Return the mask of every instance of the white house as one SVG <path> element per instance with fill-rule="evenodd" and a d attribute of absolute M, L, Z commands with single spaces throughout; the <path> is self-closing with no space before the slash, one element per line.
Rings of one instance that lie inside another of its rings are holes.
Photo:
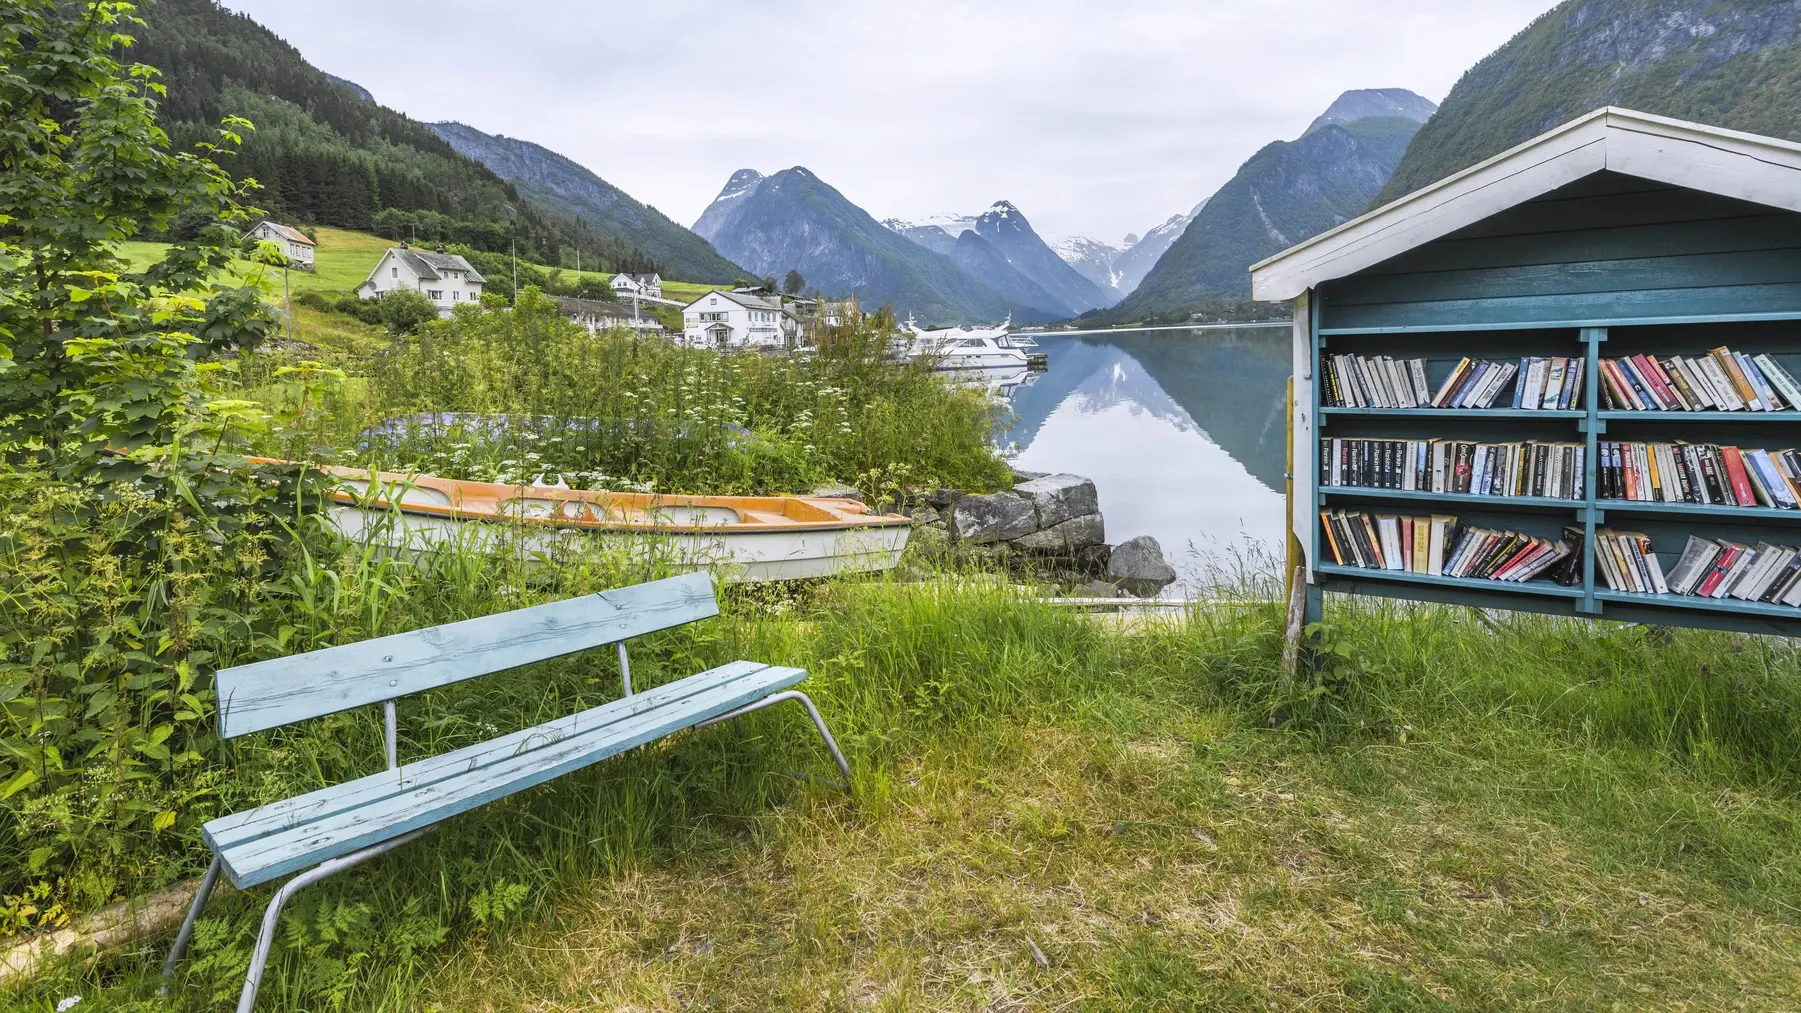
<path fill-rule="evenodd" d="M 427 296 L 437 308 L 441 316 L 449 316 L 457 306 L 479 302 L 485 279 L 463 256 L 444 253 L 441 245 L 434 253 L 415 250 L 403 243 L 386 251 L 368 277 L 356 290 L 360 298 L 380 298 L 388 292 L 400 289 L 414 289 Z"/>
<path fill-rule="evenodd" d="M 278 244 L 292 267 L 310 271 L 315 267 L 315 243 L 300 231 L 288 226 L 265 220 L 247 232 L 244 238 L 259 241 L 270 241 Z"/>
<path fill-rule="evenodd" d="M 683 342 L 691 347 L 732 348 L 783 348 L 790 344 L 796 329 L 796 318 L 783 307 L 778 297 L 767 297 L 738 292 L 719 291 L 705 294 L 683 308 Z"/>
<path fill-rule="evenodd" d="M 635 294 L 642 297 L 662 298 L 662 283 L 659 275 L 655 273 L 645 274 L 632 274 L 620 273 L 611 277 L 610 284 L 615 293 L 625 297 Z"/>
<path fill-rule="evenodd" d="M 639 313 L 635 317 L 631 306 L 614 301 L 603 301 L 564 297 L 554 297 L 559 309 L 575 323 L 584 327 L 592 333 L 604 330 L 624 328 L 642 332 L 662 332 L 662 325 L 648 313 Z"/>

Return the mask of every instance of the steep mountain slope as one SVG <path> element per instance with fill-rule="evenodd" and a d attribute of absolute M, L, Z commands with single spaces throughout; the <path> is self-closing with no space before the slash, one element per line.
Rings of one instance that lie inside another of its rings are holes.
<path fill-rule="evenodd" d="M 1010 201 L 997 201 L 979 216 L 940 215 L 914 223 L 890 218 L 883 225 L 931 251 L 956 255 L 962 233 L 971 232 L 981 238 L 1035 288 L 1051 295 L 1051 302 L 1042 305 L 1066 318 L 1115 301 L 1108 284 L 1091 280 L 1069 264 L 1038 235 L 1023 214 Z"/>
<path fill-rule="evenodd" d="M 159 68 L 168 92 L 159 109 L 159 121 L 179 146 L 210 137 L 224 114 L 240 114 L 253 122 L 238 156 L 225 163 L 235 175 L 256 178 L 263 186 L 255 201 L 279 220 L 361 230 L 461 242 L 488 249 L 505 249 L 512 226 L 507 204 L 522 208 L 516 229 L 521 251 L 541 260 L 573 238 L 560 221 L 523 203 L 515 190 L 489 170 L 464 157 L 424 126 L 369 100 L 358 88 L 315 69 L 292 47 L 253 20 L 220 7 L 214 0 L 159 0 L 142 11 L 145 22 L 126 58 Z"/>
<path fill-rule="evenodd" d="M 1298 139 L 1269 144 L 1246 162 L 1229 182 L 1205 202 L 1135 292 L 1103 317 L 1119 320 L 1185 316 L 1185 309 L 1208 301 L 1231 302 L 1249 298 L 1248 265 L 1359 215 L 1385 184 L 1420 122 L 1410 116 L 1382 116 L 1338 122 L 1324 116 Z M 1432 105 L 1414 95 L 1415 103 L 1383 102 L 1377 109 L 1409 108 L 1418 116 Z M 1351 92 L 1332 107 L 1353 112 L 1370 97 Z"/>
<path fill-rule="evenodd" d="M 1114 261 L 1114 269 L 1119 277 L 1117 284 L 1122 295 L 1129 295 L 1136 291 L 1166 252 L 1186 230 L 1193 219 L 1207 204 L 1203 201 L 1187 214 L 1175 215 L 1149 231 L 1135 243 L 1130 244 Z"/>
<path fill-rule="evenodd" d="M 986 241 L 1022 274 L 1051 294 L 1069 317 L 1114 302 L 1099 286 L 1085 278 L 1055 253 L 1036 232 L 1022 213 L 1008 201 L 1002 200 L 995 203 L 976 219 L 972 231 Z"/>
<path fill-rule="evenodd" d="M 803 167 L 795 167 L 767 176 L 750 169 L 739 170 L 695 223 L 694 231 L 714 244 L 721 254 L 763 276 L 781 276 L 791 269 L 799 270 L 811 286 L 831 296 L 855 294 L 866 304 L 892 303 L 900 317 L 913 313 L 923 323 L 955 323 L 969 320 L 998 321 L 1010 313 L 1023 322 L 1046 322 L 1058 316 L 1012 300 L 971 277 L 950 257 L 925 248 L 886 227 Z"/>
<path fill-rule="evenodd" d="M 1801 3 L 1764 0 L 1569 0 L 1550 11 L 1463 75 L 1435 116 L 1419 131 L 1376 203 L 1384 203 L 1430 184 L 1597 107 L 1608 104 L 1801 141 Z"/>
<path fill-rule="evenodd" d="M 514 185 L 521 194 L 567 216 L 579 219 L 579 227 L 629 249 L 634 247 L 653 258 L 665 274 L 682 280 L 727 283 L 749 272 L 725 259 L 704 239 L 618 189 L 579 164 L 541 145 L 505 136 L 490 135 L 458 122 L 425 124 L 461 154 L 476 161 Z"/>
<path fill-rule="evenodd" d="M 1051 249 L 1063 260 L 1085 278 L 1103 290 L 1111 293 L 1116 300 L 1119 294 L 1113 263 L 1124 250 L 1086 236 L 1068 236 L 1049 242 Z"/>
<path fill-rule="evenodd" d="M 1074 316 L 1058 298 L 1021 272 L 1005 255 L 986 239 L 967 229 L 955 240 L 951 257 L 964 272 L 1006 298 L 1020 305 L 1029 307 L 1051 317 Z"/>
<path fill-rule="evenodd" d="M 1345 92 L 1308 127 L 1309 132 L 1334 124 L 1343 125 L 1362 119 L 1385 117 L 1400 117 L 1423 123 L 1430 119 L 1436 108 L 1432 102 L 1405 89 L 1364 89 Z"/>

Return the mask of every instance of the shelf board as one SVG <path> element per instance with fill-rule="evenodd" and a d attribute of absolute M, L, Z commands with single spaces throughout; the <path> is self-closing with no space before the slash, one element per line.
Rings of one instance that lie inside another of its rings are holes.
<path fill-rule="evenodd" d="M 1594 597 L 1603 601 L 1693 609 L 1705 611 L 1759 616 L 1801 621 L 1801 609 L 1783 604 L 1671 594 L 1650 594 L 1597 589 Z"/>
<path fill-rule="evenodd" d="M 1738 519 L 1801 521 L 1801 510 L 1788 510 L 1764 507 L 1748 507 L 1679 503 L 1605 499 L 1596 499 L 1596 509 L 1613 512 L 1668 514 L 1707 517 L 1726 517 Z"/>
<path fill-rule="evenodd" d="M 1503 418 L 1526 419 L 1570 420 L 1585 418 L 1588 413 L 1582 410 L 1535 410 L 1504 408 L 1476 409 L 1418 408 L 1375 408 L 1322 406 L 1319 412 L 1324 415 L 1435 418 L 1471 418 L 1486 419 Z"/>
<path fill-rule="evenodd" d="M 1801 422 L 1801 411 L 1791 410 L 1767 412 L 1739 411 L 1735 412 L 1713 411 L 1637 411 L 1603 410 L 1598 413 L 1599 418 L 1606 420 L 1660 422 Z"/>
<path fill-rule="evenodd" d="M 1547 508 L 1574 510 L 1586 507 L 1586 499 L 1561 499 L 1541 497 L 1509 497 L 1469 494 L 1457 494 L 1345 486 L 1319 486 L 1319 492 L 1329 498 L 1374 499 L 1393 499 L 1423 502 L 1445 502 L 1478 506 Z"/>
<path fill-rule="evenodd" d="M 1321 564 L 1314 567 L 1316 572 L 1343 579 L 1391 581 L 1429 586 L 1523 594 L 1575 599 L 1583 599 L 1584 593 L 1580 587 L 1565 587 L 1539 579 L 1523 582 L 1515 582 L 1473 578 L 1439 577 L 1402 571 L 1375 569 L 1333 564 Z M 1788 609 L 1787 612 L 1801 616 L 1801 610 Z"/>

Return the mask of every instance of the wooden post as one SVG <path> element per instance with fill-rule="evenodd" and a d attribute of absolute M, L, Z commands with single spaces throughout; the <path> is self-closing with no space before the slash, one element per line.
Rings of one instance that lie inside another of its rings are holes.
<path fill-rule="evenodd" d="M 1294 678 L 1302 654 L 1304 633 L 1307 622 L 1307 587 L 1304 549 L 1294 530 L 1295 464 L 1294 427 L 1295 383 L 1292 374 L 1287 383 L 1286 414 L 1285 518 L 1286 546 L 1284 565 L 1284 597 L 1287 607 L 1282 664 L 1282 676 L 1285 681 Z"/>

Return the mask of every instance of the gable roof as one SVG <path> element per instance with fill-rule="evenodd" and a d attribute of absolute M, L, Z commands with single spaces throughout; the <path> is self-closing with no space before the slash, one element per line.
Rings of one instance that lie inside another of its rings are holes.
<path fill-rule="evenodd" d="M 442 271 L 454 270 L 466 272 L 472 282 L 485 283 L 486 279 L 463 257 L 459 255 L 420 251 L 406 247 L 394 247 L 388 251 L 406 263 L 413 273 L 423 280 L 440 280 Z"/>
<path fill-rule="evenodd" d="M 781 311 L 782 307 L 779 300 L 724 290 L 705 292 L 683 308 L 692 308 L 711 296 L 722 297 L 742 307 L 750 309 Z"/>
<path fill-rule="evenodd" d="M 1594 173 L 1608 171 L 1794 211 L 1801 211 L 1801 144 L 1609 106 L 1591 112 L 1465 170 L 1299 244 L 1251 267 L 1254 300 L 1287 301 L 1323 282 L 1350 275 Z"/>
<path fill-rule="evenodd" d="M 314 241 L 296 229 L 266 219 L 250 231 L 254 232 L 265 226 L 286 241 L 311 247 L 317 245 Z"/>

